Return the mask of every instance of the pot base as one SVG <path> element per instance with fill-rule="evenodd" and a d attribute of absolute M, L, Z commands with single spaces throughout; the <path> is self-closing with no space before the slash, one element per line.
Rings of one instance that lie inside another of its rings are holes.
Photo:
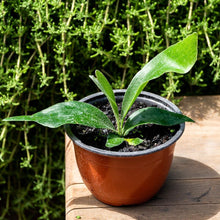
<path fill-rule="evenodd" d="M 75 144 L 76 159 L 80 173 L 85 184 L 92 194 L 99 200 L 107 204 L 114 206 L 123 206 L 139 204 L 147 201 L 153 197 L 160 189 L 164 183 L 167 177 L 172 161 L 175 144 L 172 145 L 160 151 L 154 152 L 155 153 L 134 157 L 126 157 L 122 158 L 105 156 L 86 151 Z"/>

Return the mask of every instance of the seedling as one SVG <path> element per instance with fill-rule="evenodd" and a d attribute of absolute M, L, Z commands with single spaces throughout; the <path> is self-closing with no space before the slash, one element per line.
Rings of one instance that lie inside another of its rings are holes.
<path fill-rule="evenodd" d="M 186 73 L 192 68 L 197 58 L 197 44 L 198 38 L 197 33 L 193 33 L 183 40 L 169 47 L 160 53 L 149 62 L 134 76 L 127 89 L 122 102 L 122 108 L 120 114 L 119 112 L 114 93 L 110 84 L 103 74 L 96 69 L 95 76 L 90 76 L 90 77 L 100 90 L 104 93 L 108 100 L 113 111 L 117 126 L 115 127 L 108 117 L 103 112 L 93 105 L 87 103 L 76 101 L 72 101 L 59 103 L 52 106 L 32 115 L 17 116 L 4 119 L 4 121 L 33 121 L 45 126 L 52 128 L 55 128 L 65 124 L 78 124 L 94 128 L 107 129 L 111 131 L 107 137 L 106 146 L 110 148 L 119 145 L 126 140 L 131 145 L 137 145 L 143 142 L 143 140 L 139 138 L 128 139 L 126 136 L 131 130 L 140 125 L 147 124 L 156 124 L 164 126 L 170 126 L 180 124 L 184 122 L 195 122 L 191 119 L 184 115 L 153 107 L 149 107 L 138 110 L 130 115 L 125 122 L 125 118 L 129 110 L 141 92 L 148 83 L 149 81 L 157 78 L 167 72 Z"/>

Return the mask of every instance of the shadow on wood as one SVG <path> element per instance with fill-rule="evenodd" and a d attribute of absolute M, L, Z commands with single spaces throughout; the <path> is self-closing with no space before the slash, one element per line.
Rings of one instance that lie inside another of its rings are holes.
<path fill-rule="evenodd" d="M 183 97 L 180 103 L 179 108 L 184 110 L 184 114 L 185 114 L 190 117 L 196 121 L 201 120 L 199 121 L 203 121 L 211 117 L 209 116 L 211 115 L 216 115 L 218 118 L 220 115 L 220 110 L 219 112 L 220 106 L 220 97 L 218 96 L 217 95 L 215 99 L 214 96 L 186 96 L 188 97 Z"/>

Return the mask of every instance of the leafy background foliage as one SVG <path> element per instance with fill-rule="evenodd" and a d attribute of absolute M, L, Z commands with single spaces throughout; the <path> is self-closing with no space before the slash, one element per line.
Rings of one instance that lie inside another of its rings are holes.
<path fill-rule="evenodd" d="M 1 0 L 0 7 L 0 117 L 4 118 L 8 116 L 34 113 L 60 101 L 78 99 L 97 90 L 89 78 L 88 74 L 94 74 L 95 69 L 100 69 L 109 79 L 115 88 L 126 88 L 134 74 L 149 60 L 168 46 L 182 39 L 192 32 L 197 32 L 199 36 L 199 50 L 198 61 L 189 74 L 182 75 L 170 73 L 150 84 L 146 89 L 171 99 L 177 94 L 182 95 L 219 94 L 220 90 L 219 82 L 220 76 L 219 64 L 220 26 L 219 0 L 176 0 L 172 1 L 132 0 L 98 0 L 94 1 L 82 0 L 18 0 Z M 48 129 L 32 123 L 23 123 L 9 124 L 0 122 L 0 219 L 33 219 L 33 215 L 37 219 L 59 219 L 64 218 L 64 131 L 60 129 Z"/>

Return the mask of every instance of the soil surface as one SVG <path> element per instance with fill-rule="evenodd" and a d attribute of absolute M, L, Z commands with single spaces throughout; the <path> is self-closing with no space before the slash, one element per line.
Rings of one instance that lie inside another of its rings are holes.
<path fill-rule="evenodd" d="M 162 126 L 151 124 L 143 125 L 137 127 L 130 132 L 125 138 L 133 138 L 138 137 L 144 140 L 142 143 L 136 146 L 129 145 L 127 142 L 123 142 L 121 145 L 111 148 L 105 147 L 106 140 L 108 135 L 110 131 L 106 129 L 99 129 L 78 125 L 72 125 L 72 130 L 76 137 L 80 139 L 84 143 L 91 146 L 101 149 L 112 151 L 124 152 L 128 152 L 139 151 L 148 149 L 153 148 L 164 143 L 173 137 L 179 128 L 179 125 L 173 126 Z M 116 124 L 115 119 L 109 103 L 107 103 L 96 107 L 103 111 L 110 119 L 115 126 Z M 128 113 L 127 117 L 137 110 L 143 108 L 149 107 L 145 103 L 135 102 Z M 119 113 L 121 108 L 121 103 L 118 103 Z"/>

